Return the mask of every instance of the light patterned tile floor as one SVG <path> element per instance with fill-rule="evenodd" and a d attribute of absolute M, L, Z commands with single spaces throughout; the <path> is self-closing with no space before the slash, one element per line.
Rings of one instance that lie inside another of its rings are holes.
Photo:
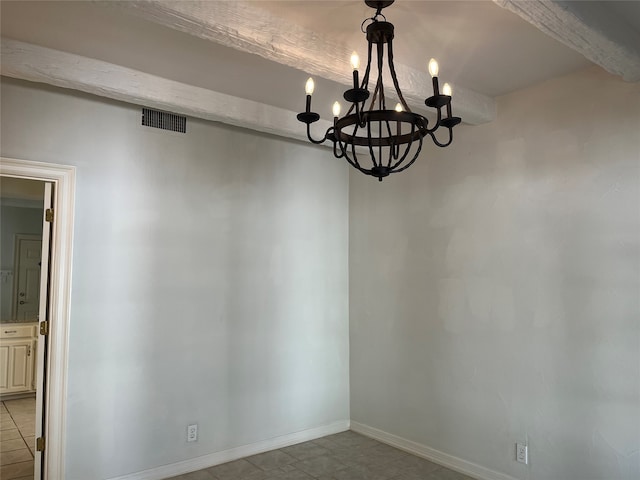
<path fill-rule="evenodd" d="M 26 478 L 32 479 L 34 471 L 33 454 L 34 449 L 35 397 L 25 398 L 0 402 L 0 480 L 22 480 Z"/>
<path fill-rule="evenodd" d="M 473 480 L 472 478 L 351 431 L 347 431 L 308 442 L 264 453 L 180 476 L 174 477 L 169 480 Z"/>

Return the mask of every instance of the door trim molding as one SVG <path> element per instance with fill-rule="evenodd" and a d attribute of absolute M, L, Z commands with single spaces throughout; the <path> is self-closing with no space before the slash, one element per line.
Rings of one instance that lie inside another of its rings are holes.
<path fill-rule="evenodd" d="M 45 434 L 47 438 L 47 445 L 44 457 L 44 472 L 43 479 L 63 479 L 66 438 L 66 406 L 68 349 L 70 314 L 74 206 L 75 190 L 75 167 L 63 165 L 0 157 L 0 175 L 51 182 L 55 184 L 53 205 L 55 217 L 51 241 L 52 258 L 51 262 L 50 311 L 52 320 L 49 332 L 49 344 L 45 406 Z"/>

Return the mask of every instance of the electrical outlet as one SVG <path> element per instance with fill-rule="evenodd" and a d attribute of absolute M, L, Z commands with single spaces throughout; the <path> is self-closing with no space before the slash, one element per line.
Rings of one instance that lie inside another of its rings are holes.
<path fill-rule="evenodd" d="M 526 464 L 528 464 L 528 446 L 524 444 L 518 443 L 516 443 L 516 460 L 521 463 Z"/>
<path fill-rule="evenodd" d="M 198 435 L 198 428 L 197 424 L 187 425 L 187 442 L 193 442 L 197 441 Z"/>

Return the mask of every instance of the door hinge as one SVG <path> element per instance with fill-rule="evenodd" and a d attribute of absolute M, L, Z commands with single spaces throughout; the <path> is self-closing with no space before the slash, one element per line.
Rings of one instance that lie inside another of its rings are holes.
<path fill-rule="evenodd" d="M 40 334 L 44 336 L 48 335 L 49 331 L 48 321 L 43 321 L 41 322 L 40 323 Z"/>
<path fill-rule="evenodd" d="M 31 346 L 28 346 L 27 349 L 27 356 L 31 356 Z"/>
<path fill-rule="evenodd" d="M 40 452 L 44 451 L 45 449 L 45 437 L 40 437 L 36 439 L 36 450 Z"/>
<path fill-rule="evenodd" d="M 51 208 L 45 210 L 45 220 L 48 222 L 53 222 L 54 216 L 54 210 Z"/>

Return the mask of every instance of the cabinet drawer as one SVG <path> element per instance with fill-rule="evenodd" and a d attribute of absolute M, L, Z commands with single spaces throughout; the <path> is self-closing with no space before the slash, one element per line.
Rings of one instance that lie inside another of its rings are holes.
<path fill-rule="evenodd" d="M 36 325 L 18 325 L 14 324 L 10 325 L 5 324 L 0 327 L 0 338 L 15 338 L 28 337 L 26 338 L 34 337 L 36 332 Z"/>

